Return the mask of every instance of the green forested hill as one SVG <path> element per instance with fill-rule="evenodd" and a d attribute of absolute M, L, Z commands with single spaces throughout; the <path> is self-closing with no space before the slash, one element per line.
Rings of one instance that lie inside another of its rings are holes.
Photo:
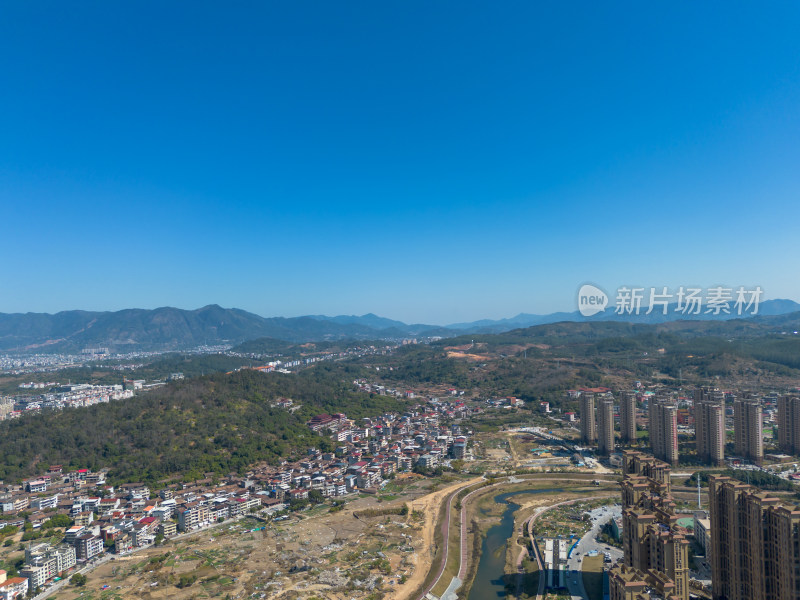
<path fill-rule="evenodd" d="M 15 481 L 51 464 L 62 464 L 66 468 L 110 468 L 112 481 L 142 480 L 152 482 L 173 474 L 182 474 L 187 480 L 210 470 L 220 473 L 246 470 L 248 466 L 263 460 L 274 462 L 297 455 L 313 445 L 322 448 L 332 445 L 328 438 L 314 434 L 304 424 L 310 417 L 321 412 L 344 412 L 355 418 L 403 408 L 405 403 L 391 398 L 355 392 L 340 367 L 336 373 L 321 365 L 297 374 L 290 375 L 244 371 L 230 375 L 220 374 L 179 382 L 125 401 L 57 412 L 46 412 L 0 423 L 0 480 Z M 294 413 L 270 406 L 270 400 L 286 396 L 303 405 Z"/>

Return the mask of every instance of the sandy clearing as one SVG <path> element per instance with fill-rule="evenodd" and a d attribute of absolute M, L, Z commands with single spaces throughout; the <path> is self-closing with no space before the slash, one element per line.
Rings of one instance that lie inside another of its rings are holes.
<path fill-rule="evenodd" d="M 468 481 L 455 483 L 410 502 L 409 518 L 413 511 L 421 511 L 425 517 L 421 532 L 421 544 L 419 550 L 413 555 L 414 571 L 402 587 L 391 591 L 386 595 L 387 600 L 405 600 L 411 597 L 412 593 L 423 583 L 432 565 L 435 553 L 435 544 L 434 540 L 435 532 L 438 526 L 438 516 L 441 505 L 450 494 L 455 491 L 482 481 L 482 477 L 477 477 Z"/>

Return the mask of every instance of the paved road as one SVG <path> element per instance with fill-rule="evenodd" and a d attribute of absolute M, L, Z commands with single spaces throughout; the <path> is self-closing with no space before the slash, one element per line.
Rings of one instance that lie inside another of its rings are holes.
<path fill-rule="evenodd" d="M 541 556 L 533 534 L 533 525 L 538 518 L 544 513 L 560 506 L 567 505 L 583 501 L 585 498 L 576 498 L 538 509 L 527 521 L 529 540 L 534 551 L 534 555 L 540 573 L 537 594 L 537 600 L 544 597 L 546 578 L 544 570 L 543 557 Z M 517 583 L 517 596 L 520 596 L 521 580 L 523 574 L 521 564 L 522 554 L 519 555 L 517 565 L 518 574 Z"/>
<path fill-rule="evenodd" d="M 567 564 L 568 569 L 567 586 L 572 600 L 588 600 L 588 596 L 584 588 L 581 567 L 584 556 L 590 551 L 597 550 L 602 557 L 604 552 L 608 552 L 613 562 L 622 557 L 622 550 L 613 547 L 606 544 L 595 541 L 596 536 L 600 533 L 601 528 L 613 518 L 621 515 L 621 506 L 615 505 L 611 507 L 603 507 L 590 511 L 590 515 L 593 521 L 592 529 L 583 536 L 571 554 Z"/>
<path fill-rule="evenodd" d="M 430 585 L 424 589 L 418 600 L 423 600 L 439 582 L 446 567 L 448 559 L 449 547 L 449 534 L 451 513 L 452 505 L 456 495 L 471 485 L 479 485 L 480 483 L 475 484 L 468 484 L 457 489 L 447 497 L 446 513 L 441 525 L 444 546 L 442 555 L 443 557 L 436 576 Z M 465 563 L 466 554 L 465 550 L 464 533 L 464 504 L 462 501 L 461 520 L 461 533 L 460 562 L 459 574 L 461 573 L 461 569 Z"/>
<path fill-rule="evenodd" d="M 466 510 L 467 502 L 473 494 L 484 489 L 484 487 L 481 487 L 467 494 L 462 501 L 461 514 L 461 532 L 460 530 L 461 538 L 460 542 L 461 548 L 461 553 L 460 566 L 458 574 L 458 578 L 463 581 L 466 575 L 468 564 L 468 544 L 467 527 Z"/>
<path fill-rule="evenodd" d="M 449 550 L 449 530 L 452 504 L 455 497 L 463 488 L 459 488 L 449 495 L 447 499 L 446 514 L 440 526 L 441 527 L 444 550 L 443 548 L 442 558 L 438 573 L 433 581 L 428 588 L 423 591 L 420 600 L 426 596 L 440 580 L 447 563 Z"/>

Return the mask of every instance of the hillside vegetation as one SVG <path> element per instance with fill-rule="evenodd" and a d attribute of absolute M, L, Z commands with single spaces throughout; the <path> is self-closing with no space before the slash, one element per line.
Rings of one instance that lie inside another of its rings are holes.
<path fill-rule="evenodd" d="M 112 480 L 153 482 L 169 476 L 182 474 L 185 480 L 195 478 L 206 472 L 242 472 L 260 460 L 275 463 L 282 459 L 295 457 L 312 445 L 324 449 L 332 447 L 332 440 L 309 431 L 305 423 L 311 416 L 324 412 L 346 412 L 351 419 L 404 408 L 405 403 L 394 398 L 357 393 L 343 378 L 341 367 L 336 374 L 323 365 L 292 375 L 244 371 L 230 375 L 218 374 L 175 383 L 131 399 L 85 408 L 43 413 L 0 423 L 0 453 L 4 458 L 0 468 L 0 480 L 16 481 L 52 464 L 62 464 L 66 468 L 87 467 L 91 469 L 110 468 Z M 295 412 L 270 407 L 270 402 L 280 397 L 289 397 L 302 406 Z"/>

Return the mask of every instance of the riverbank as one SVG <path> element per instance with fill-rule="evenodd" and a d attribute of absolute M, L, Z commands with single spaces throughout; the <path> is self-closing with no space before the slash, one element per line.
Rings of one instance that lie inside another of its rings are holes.
<path fill-rule="evenodd" d="M 599 487 L 590 483 L 595 477 L 570 476 L 567 480 L 562 476 L 542 474 L 528 477 L 516 483 L 483 489 L 472 498 L 467 508 L 470 540 L 467 545 L 472 549 L 469 559 L 459 597 L 474 600 L 472 593 L 481 560 L 486 553 L 501 553 L 502 561 L 495 562 L 502 567 L 489 578 L 493 581 L 502 581 L 502 586 L 494 585 L 491 591 L 482 589 L 480 593 L 496 593 L 504 590 L 511 595 L 516 593 L 521 598 L 534 598 L 538 575 L 535 563 L 526 563 L 527 547 L 523 525 L 541 508 L 566 501 L 585 499 L 616 493 L 616 479 L 604 479 Z M 498 503 L 495 499 L 500 496 L 513 496 L 513 502 L 516 506 L 511 512 L 511 520 L 503 534 L 502 548 L 496 546 L 499 540 L 493 540 L 492 548 L 484 548 L 490 530 L 501 522 L 509 507 L 505 501 Z"/>

